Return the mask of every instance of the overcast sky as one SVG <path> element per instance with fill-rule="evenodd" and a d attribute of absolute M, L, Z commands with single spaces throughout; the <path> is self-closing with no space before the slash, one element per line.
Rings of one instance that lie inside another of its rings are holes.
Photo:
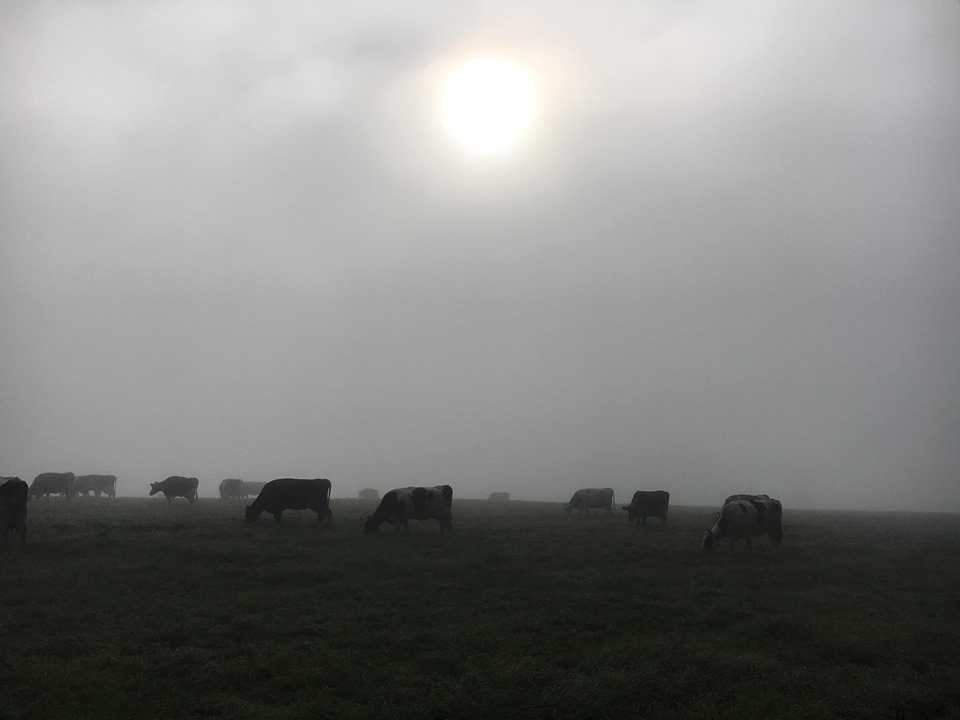
<path fill-rule="evenodd" d="M 7 0 L 0 9 L 0 472 L 30 480 L 39 472 L 115 473 L 121 494 L 145 495 L 148 483 L 176 473 L 199 477 L 201 495 L 213 495 L 221 478 L 330 477 L 337 497 L 361 488 L 450 483 L 459 497 L 483 497 L 498 489 L 526 499 L 566 500 L 577 487 L 612 486 L 624 502 L 635 489 L 667 489 L 675 504 L 715 504 L 731 492 L 766 492 L 795 507 L 960 511 L 960 5 L 943 0 L 571 2 L 50 2 Z M 512 150 L 489 158 L 466 153 L 440 127 L 439 88 L 456 61 L 479 54 L 509 57 L 531 69 L 539 97 L 534 125 Z"/>

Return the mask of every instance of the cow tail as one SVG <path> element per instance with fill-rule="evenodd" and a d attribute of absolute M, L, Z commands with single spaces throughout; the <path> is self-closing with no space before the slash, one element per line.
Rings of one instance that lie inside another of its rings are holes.
<path fill-rule="evenodd" d="M 444 501 L 448 508 L 452 506 L 452 496 L 453 494 L 452 487 L 448 485 L 444 485 L 441 490 L 441 493 Z"/>

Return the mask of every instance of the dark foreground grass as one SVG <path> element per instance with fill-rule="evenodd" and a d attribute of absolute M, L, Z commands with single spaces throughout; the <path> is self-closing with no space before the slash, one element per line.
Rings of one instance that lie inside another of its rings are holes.
<path fill-rule="evenodd" d="M 267 517 L 250 526 L 240 521 L 243 503 L 204 499 L 194 506 L 157 500 L 88 500 L 30 503 L 28 548 L 0 552 L 0 719 L 14 718 L 661 718 L 943 718 L 960 716 L 960 517 L 949 515 L 818 513 L 786 510 L 784 546 L 776 553 L 760 538 L 751 554 L 744 546 L 702 557 L 697 547 L 711 510 L 675 507 L 668 525 L 635 529 L 623 516 L 563 517 L 557 504 L 515 502 L 501 505 L 454 499 L 454 535 L 441 539 L 436 523 L 413 524 L 410 537 L 396 537 L 386 525 L 378 536 L 363 536 L 360 526 L 372 503 L 334 500 L 335 524 L 319 526 L 311 513 L 289 513 L 280 526 Z"/>

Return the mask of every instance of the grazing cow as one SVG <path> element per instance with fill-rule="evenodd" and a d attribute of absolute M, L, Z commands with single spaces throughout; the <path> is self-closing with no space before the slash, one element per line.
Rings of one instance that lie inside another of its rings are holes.
<path fill-rule="evenodd" d="M 309 509 L 317 513 L 318 521 L 322 523 L 324 516 L 332 520 L 332 515 L 329 505 L 332 484 L 329 479 L 303 479 L 283 478 L 273 480 L 266 483 L 253 503 L 245 508 L 245 522 L 255 522 L 263 512 L 271 513 L 277 522 L 281 521 L 283 511 L 288 509 L 295 510 Z"/>
<path fill-rule="evenodd" d="M 703 551 L 710 551 L 725 537 L 730 538 L 731 546 L 742 536 L 748 548 L 752 549 L 751 536 L 767 534 L 775 548 L 779 547 L 782 537 L 782 507 L 780 501 L 773 499 L 759 500 L 747 499 L 733 501 L 723 507 L 713 528 L 705 532 L 701 545 Z"/>
<path fill-rule="evenodd" d="M 263 489 L 267 483 L 263 481 L 241 481 L 239 492 L 241 497 L 246 498 L 252 495 L 258 495 Z"/>
<path fill-rule="evenodd" d="M 26 544 L 26 525 L 27 503 L 29 489 L 27 483 L 17 477 L 0 478 L 0 531 L 3 537 L 3 549 L 7 548 L 8 534 L 12 529 L 20 538 L 22 546 Z"/>
<path fill-rule="evenodd" d="M 510 499 L 510 494 L 507 492 L 492 492 L 488 497 L 488 501 L 495 502 L 508 502 Z"/>
<path fill-rule="evenodd" d="M 174 497 L 185 497 L 192 505 L 197 499 L 198 479 L 179 476 L 171 476 L 162 481 L 150 483 L 150 496 L 160 493 L 164 494 L 168 502 L 172 502 Z"/>
<path fill-rule="evenodd" d="M 94 492 L 96 497 L 100 497 L 101 492 L 111 498 L 116 496 L 116 484 L 117 478 L 113 475 L 79 475 L 75 477 L 74 486 L 74 494 L 81 495 L 87 497 L 89 492 Z"/>
<path fill-rule="evenodd" d="M 660 517 L 664 525 L 667 519 L 670 494 L 666 491 L 658 490 L 656 491 L 635 491 L 630 506 L 623 506 L 623 509 L 628 511 L 628 520 L 637 522 L 638 527 L 645 526 L 647 517 Z"/>
<path fill-rule="evenodd" d="M 372 488 L 364 488 L 358 492 L 359 499 L 379 499 L 379 493 L 376 489 Z"/>
<path fill-rule="evenodd" d="M 364 526 L 364 533 L 376 533 L 383 522 L 389 522 L 396 525 L 396 533 L 402 529 L 409 534 L 409 519 L 423 520 L 438 519 L 442 536 L 445 532 L 452 532 L 452 487 L 448 485 L 429 487 L 408 487 L 395 489 L 385 493 L 379 505 L 372 515 L 368 517 Z"/>
<path fill-rule="evenodd" d="M 612 515 L 614 502 L 614 491 L 610 488 L 587 488 L 577 490 L 570 501 L 565 506 L 565 512 L 569 514 L 574 509 L 578 510 L 582 515 L 585 511 L 588 515 L 591 508 L 605 509 L 607 513 Z"/>
<path fill-rule="evenodd" d="M 243 485 L 243 481 L 241 479 L 229 478 L 221 481 L 218 488 L 220 497 L 222 499 L 239 499 L 241 496 L 241 489 Z"/>
<path fill-rule="evenodd" d="M 34 497 L 45 496 L 48 501 L 50 494 L 60 494 L 68 499 L 72 497 L 75 477 L 71 471 L 66 473 L 42 473 L 36 477 L 29 487 L 28 496 L 28 500 Z"/>

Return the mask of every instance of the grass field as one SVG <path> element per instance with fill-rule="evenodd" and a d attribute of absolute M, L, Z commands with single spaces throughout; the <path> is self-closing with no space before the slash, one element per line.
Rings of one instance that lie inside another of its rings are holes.
<path fill-rule="evenodd" d="M 377 536 L 363 536 L 361 526 L 374 501 L 333 500 L 334 525 L 318 525 L 315 514 L 290 511 L 279 526 L 266 516 L 251 526 L 240 521 L 244 503 L 203 498 L 195 506 L 157 498 L 30 502 L 28 547 L 21 549 L 15 537 L 0 558 L 0 719 L 17 718 L 713 718 L 960 718 L 960 515 L 785 511 L 784 544 L 774 553 L 765 537 L 705 556 L 697 550 L 713 508 L 672 508 L 668 525 L 635 529 L 623 514 L 564 517 L 558 503 L 468 501 L 454 498 L 454 535 L 440 538 L 437 522 L 412 523 L 410 536 L 397 538 L 386 524 Z"/>

